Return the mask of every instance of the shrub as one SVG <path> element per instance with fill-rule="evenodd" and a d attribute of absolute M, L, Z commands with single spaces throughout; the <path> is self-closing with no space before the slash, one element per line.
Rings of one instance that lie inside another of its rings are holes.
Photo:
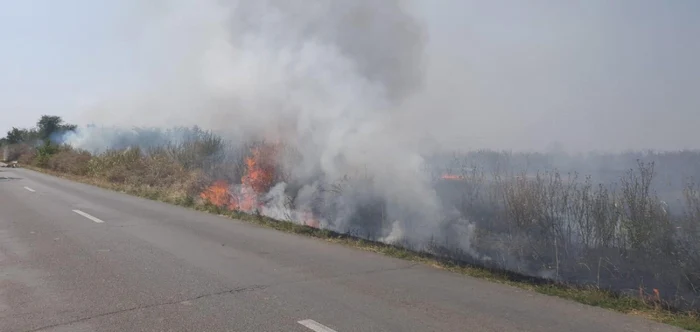
<path fill-rule="evenodd" d="M 685 207 L 676 207 L 686 212 L 676 211 L 655 193 L 654 179 L 657 175 L 654 163 L 637 161 L 636 167 L 620 173 L 619 182 L 594 185 L 591 176 L 579 180 L 576 173 L 564 178 L 556 171 L 509 173 L 510 164 L 489 155 L 489 167 L 498 166 L 488 177 L 487 172 L 472 172 L 481 175 L 481 180 L 466 176 L 451 184 L 461 188 L 462 194 L 452 193 L 451 197 L 462 197 L 459 206 L 469 207 L 460 210 L 467 219 L 474 220 L 477 226 L 474 251 L 491 259 L 482 262 L 496 267 L 535 276 L 543 276 L 574 284 L 590 284 L 619 291 L 634 289 L 646 294 L 656 289 L 660 297 L 676 306 L 698 306 L 700 300 L 700 187 L 692 183 L 687 186 L 684 197 Z M 461 254 L 462 259 L 470 261 L 470 254 Z M 447 248 L 453 252 L 458 253 L 459 248 Z"/>
<path fill-rule="evenodd" d="M 34 164 L 39 167 L 48 167 L 49 160 L 51 156 L 58 152 L 59 149 L 57 145 L 52 143 L 48 140 L 45 140 L 42 145 L 36 148 L 37 153 L 36 155 L 36 159 L 34 160 Z"/>
<path fill-rule="evenodd" d="M 57 153 L 50 157 L 47 164 L 47 168 L 59 172 L 82 176 L 87 174 L 89 169 L 89 163 L 92 157 L 91 154 L 86 151 L 76 150 L 69 147 L 61 147 Z"/>

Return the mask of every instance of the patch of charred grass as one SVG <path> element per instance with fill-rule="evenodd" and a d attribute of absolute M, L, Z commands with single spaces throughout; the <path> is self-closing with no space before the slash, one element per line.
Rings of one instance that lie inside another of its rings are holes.
<path fill-rule="evenodd" d="M 110 182 L 106 179 L 63 173 L 43 168 L 28 166 L 27 168 L 59 177 L 152 200 L 159 201 L 250 223 L 284 232 L 312 237 L 358 249 L 369 251 L 400 259 L 416 262 L 444 270 L 540 293 L 575 301 L 584 304 L 642 317 L 688 330 L 700 332 L 700 312 L 679 310 L 660 301 L 641 297 L 634 297 L 598 287 L 558 283 L 548 279 L 528 276 L 514 272 L 482 266 L 475 263 L 443 258 L 429 253 L 411 250 L 403 247 L 368 240 L 327 230 L 315 228 L 287 221 L 276 220 L 259 214 L 251 214 L 228 210 L 206 202 L 199 202 L 185 192 L 177 188 L 127 184 Z"/>

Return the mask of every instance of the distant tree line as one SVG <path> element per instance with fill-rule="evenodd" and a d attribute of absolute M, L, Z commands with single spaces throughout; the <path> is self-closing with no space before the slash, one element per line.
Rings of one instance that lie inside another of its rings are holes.
<path fill-rule="evenodd" d="M 20 128 L 14 127 L 6 133 L 6 137 L 0 138 L 0 145 L 8 145 L 41 141 L 43 141 L 48 144 L 55 140 L 55 138 L 67 132 L 74 131 L 78 128 L 73 124 L 68 124 L 59 116 L 43 115 L 38 121 L 35 128 Z"/>

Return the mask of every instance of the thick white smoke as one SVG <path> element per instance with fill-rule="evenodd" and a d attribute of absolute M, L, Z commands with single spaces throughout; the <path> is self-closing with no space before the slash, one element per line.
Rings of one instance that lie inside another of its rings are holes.
<path fill-rule="evenodd" d="M 335 228 L 345 232 L 349 218 L 362 196 L 377 195 L 387 201 L 389 218 L 394 221 L 393 232 L 420 243 L 434 235 L 437 224 L 444 218 L 440 202 L 421 170 L 423 160 L 411 146 L 405 143 L 403 130 L 393 127 L 392 114 L 400 110 L 402 102 L 422 85 L 426 37 L 422 25 L 408 14 L 400 0 L 365 0 L 351 1 L 329 0 L 253 0 L 225 1 L 178 0 L 149 5 L 150 14 L 137 21 L 137 62 L 146 83 L 132 88 L 132 92 L 104 100 L 101 105 L 86 114 L 87 121 L 126 126 L 198 125 L 215 130 L 235 139 L 255 137 L 281 141 L 299 151 L 303 157 L 301 164 L 292 169 L 294 179 L 304 179 L 323 174 L 323 180 L 331 182 L 350 174 L 361 173 L 372 178 L 370 186 L 358 192 L 345 192 L 341 202 L 334 202 L 338 220 L 334 220 Z M 108 140 L 104 130 L 86 129 L 68 140 L 75 145 Z M 310 183 L 297 198 L 296 206 L 312 205 L 304 197 L 312 198 L 315 185 Z M 146 9 L 136 6 L 141 13 Z"/>

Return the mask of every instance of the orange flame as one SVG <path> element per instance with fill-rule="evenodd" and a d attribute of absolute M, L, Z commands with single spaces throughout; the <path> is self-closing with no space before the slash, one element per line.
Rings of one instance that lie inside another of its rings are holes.
<path fill-rule="evenodd" d="M 268 192 L 272 186 L 275 179 L 275 174 L 274 155 L 276 151 L 274 146 L 264 145 L 252 149 L 251 154 L 245 161 L 246 165 L 246 171 L 241 180 L 242 185 L 239 205 L 239 209 L 245 211 L 252 211 L 260 207 L 259 196 Z"/>
<path fill-rule="evenodd" d="M 241 186 L 239 191 L 232 193 L 229 189 L 229 185 L 224 181 L 218 180 L 200 194 L 201 198 L 208 201 L 217 206 L 247 212 L 251 212 L 262 207 L 259 197 L 269 191 L 273 184 L 276 172 L 275 167 L 274 160 L 275 147 L 266 145 L 251 149 L 251 155 L 245 159 L 246 169 L 244 174 L 241 179 Z"/>
<path fill-rule="evenodd" d="M 463 180 L 465 179 L 464 176 L 451 174 L 445 174 L 440 177 L 444 180 L 450 180 L 454 181 Z"/>
<path fill-rule="evenodd" d="M 232 196 L 229 191 L 229 185 L 225 181 L 219 180 L 214 183 L 200 194 L 201 198 L 219 207 L 225 207 L 229 206 L 232 202 Z"/>
<path fill-rule="evenodd" d="M 259 199 L 273 187 L 277 172 L 275 158 L 278 151 L 279 144 L 273 144 L 271 145 L 262 145 L 251 149 L 251 154 L 245 160 L 246 169 L 244 174 L 241 179 L 241 185 L 239 190 L 231 192 L 229 184 L 221 180 L 215 182 L 200 194 L 201 198 L 219 207 L 223 207 L 233 210 L 248 212 L 253 212 L 257 209 L 261 209 L 263 202 Z M 316 228 L 320 228 L 320 223 L 311 211 L 302 212 L 303 220 L 300 221 L 305 225 Z"/>
<path fill-rule="evenodd" d="M 313 213 L 309 211 L 304 213 L 304 219 L 303 221 L 304 225 L 315 228 L 319 228 L 320 226 L 320 222 L 314 217 Z"/>

